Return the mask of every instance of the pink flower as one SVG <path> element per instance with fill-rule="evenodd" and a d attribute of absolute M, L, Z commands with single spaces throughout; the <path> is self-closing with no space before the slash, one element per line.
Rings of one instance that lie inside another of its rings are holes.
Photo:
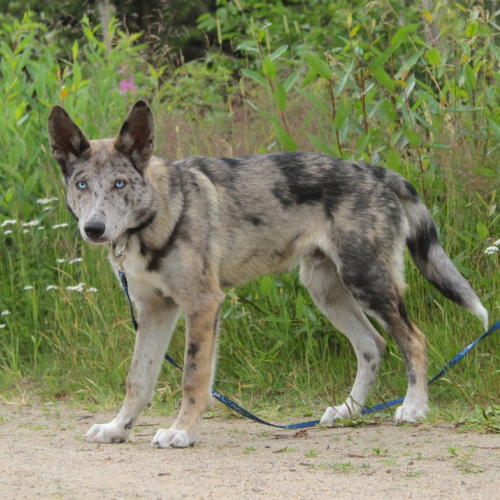
<path fill-rule="evenodd" d="M 121 95 L 123 95 L 130 91 L 131 92 L 135 94 L 137 91 L 134 85 L 134 79 L 135 78 L 131 77 L 130 78 L 120 81 L 119 85 L 120 89 L 119 91 Z"/>

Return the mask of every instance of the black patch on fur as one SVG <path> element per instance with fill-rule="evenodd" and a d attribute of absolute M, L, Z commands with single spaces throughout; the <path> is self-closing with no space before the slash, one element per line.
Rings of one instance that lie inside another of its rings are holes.
<path fill-rule="evenodd" d="M 156 217 L 156 212 L 152 212 L 151 215 L 137 226 L 127 229 L 127 233 L 129 236 L 133 236 L 132 235 L 140 232 L 153 223 Z"/>
<path fill-rule="evenodd" d="M 194 406 L 196 404 L 196 400 L 192 397 L 190 397 L 188 401 L 188 404 L 192 406 Z"/>
<path fill-rule="evenodd" d="M 419 228 L 416 238 L 407 238 L 407 245 L 413 258 L 417 263 L 425 266 L 428 262 L 430 248 L 434 245 L 439 245 L 439 243 L 436 228 L 433 222 L 429 220 L 424 222 Z"/>
<path fill-rule="evenodd" d="M 363 356 L 365 360 L 369 363 L 373 358 L 373 356 L 369 353 L 363 353 Z"/>
<path fill-rule="evenodd" d="M 255 226 L 263 226 L 264 224 L 263 220 L 259 217 L 254 215 L 247 215 L 243 217 L 246 221 L 250 222 Z"/>
<path fill-rule="evenodd" d="M 150 273 L 156 271 L 160 268 L 162 260 L 177 247 L 177 239 L 185 239 L 185 232 L 182 227 L 185 223 L 185 211 L 184 208 L 176 223 L 169 237 L 163 246 L 158 249 L 148 249 L 141 241 L 141 253 L 145 256 L 149 254 L 150 257 L 148 262 L 147 269 Z"/>
<path fill-rule="evenodd" d="M 241 162 L 239 159 L 229 158 L 220 158 L 220 160 L 227 164 L 229 167 L 234 168 L 240 166 Z"/>
<path fill-rule="evenodd" d="M 416 190 L 412 184 L 409 181 L 405 180 L 404 179 L 404 184 L 407 192 L 410 198 L 412 198 L 416 201 L 420 199 L 418 194 Z"/>
<path fill-rule="evenodd" d="M 271 191 L 271 192 L 278 200 L 279 201 L 283 208 L 289 208 L 293 203 L 292 199 L 289 197 L 285 189 L 278 183 L 277 182 Z"/>
<path fill-rule="evenodd" d="M 190 342 L 188 346 L 187 356 L 188 354 L 188 356 L 193 358 L 194 359 L 199 351 L 199 345 L 196 343 Z"/>
<path fill-rule="evenodd" d="M 310 170 L 306 166 L 300 154 L 278 154 L 271 155 L 277 168 L 285 176 L 290 193 L 296 204 L 312 204 L 321 202 L 323 195 L 324 187 L 315 176 L 312 176 Z"/>
<path fill-rule="evenodd" d="M 79 219 L 69 205 L 68 203 L 66 206 L 71 215 L 72 215 L 78 223 Z"/>
<path fill-rule="evenodd" d="M 133 419 L 131 419 L 125 424 L 124 429 L 126 430 L 131 429 L 133 425 Z"/>
<path fill-rule="evenodd" d="M 188 363 L 187 368 L 190 371 L 196 371 L 197 369 L 197 363 L 195 362 L 190 362 L 192 363 Z"/>
<path fill-rule="evenodd" d="M 213 183 L 216 183 L 216 177 L 208 167 L 208 163 L 206 159 L 200 159 L 200 160 L 196 165 L 199 170 Z"/>
<path fill-rule="evenodd" d="M 138 167 L 131 155 L 126 155 L 135 171 L 137 171 L 141 177 L 142 179 L 144 175 L 144 174 L 143 170 Z"/>
<path fill-rule="evenodd" d="M 347 169 L 344 163 L 339 160 L 323 155 L 315 155 L 314 160 L 315 164 L 311 164 L 310 156 L 303 153 L 285 153 L 269 155 L 274 162 L 276 167 L 284 176 L 284 182 L 276 182 L 271 192 L 280 202 L 283 208 L 288 208 L 294 203 L 299 204 L 313 204 L 322 203 L 327 217 L 331 219 L 336 208 L 346 195 L 357 190 L 357 185 L 352 183 L 354 174 Z M 350 165 L 362 174 L 364 169 L 355 163 Z"/>
<path fill-rule="evenodd" d="M 413 366 L 410 364 L 411 365 L 407 365 L 407 375 L 408 385 L 415 385 L 417 379 Z"/>
<path fill-rule="evenodd" d="M 384 181 L 387 175 L 387 169 L 384 168 L 376 165 L 370 165 L 369 167 L 369 171 L 371 172 L 374 177 L 380 181 Z"/>
<path fill-rule="evenodd" d="M 410 319 L 409 318 L 405 307 L 402 298 L 398 298 L 398 311 L 401 317 L 405 323 L 408 327 L 408 328 L 413 329 L 413 325 Z"/>

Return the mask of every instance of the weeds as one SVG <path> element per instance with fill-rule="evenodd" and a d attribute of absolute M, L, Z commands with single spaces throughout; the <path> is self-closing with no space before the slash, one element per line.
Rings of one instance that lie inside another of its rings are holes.
<path fill-rule="evenodd" d="M 423 35 L 421 14 L 413 10 L 406 14 L 415 21 L 400 27 L 392 10 L 380 14 L 387 22 L 374 26 L 370 12 L 339 9 L 338 32 L 326 38 L 317 30 L 305 30 L 303 14 L 269 11 L 280 20 L 270 25 L 256 15 L 265 4 L 255 5 L 253 19 L 244 5 L 227 3 L 219 22 L 219 41 L 231 40 L 244 57 L 236 60 L 222 51 L 211 51 L 205 60 L 173 68 L 149 65 L 136 35 L 128 35 L 114 19 L 108 28 L 109 51 L 98 28 L 83 18 L 80 37 L 65 55 L 44 27 L 29 15 L 5 28 L 0 36 L 0 251 L 0 310 L 11 313 L 0 316 L 0 380 L 2 397 L 25 397 L 33 390 L 47 398 L 68 395 L 91 403 L 115 405 L 122 394 L 134 339 L 125 301 L 107 263 L 104 250 L 83 245 L 66 209 L 58 169 L 50 158 L 45 123 L 51 105 L 62 104 L 93 139 L 116 133 L 130 103 L 141 96 L 151 101 L 158 123 L 158 153 L 171 159 L 198 154 L 224 156 L 302 149 L 381 164 L 400 172 L 417 186 L 440 228 L 441 242 L 496 319 L 500 310 L 500 265 L 498 247 L 500 215 L 498 209 L 500 115 L 497 66 L 500 55 L 486 13 L 473 7 L 465 12 L 454 4 L 428 15 L 442 15 L 450 28 L 443 31 L 440 43 L 432 47 Z M 223 320 L 216 385 L 233 397 L 250 400 L 252 407 L 271 406 L 282 416 L 296 408 L 307 414 L 344 401 L 356 373 L 356 361 L 349 343 L 321 315 L 294 273 L 274 278 L 266 277 L 230 291 L 221 315 Z M 407 311 L 429 338 L 431 373 L 481 333 L 479 323 L 439 296 L 407 262 Z M 492 337 L 431 390 L 431 399 L 444 405 L 459 400 L 467 407 L 489 408 L 500 391 L 497 357 L 498 338 Z M 406 387 L 404 365 L 391 339 L 372 404 L 404 394 Z M 180 374 L 164 365 L 156 405 L 180 397 Z M 184 350 L 181 318 L 169 352 L 179 360 Z M 209 17 L 199 23 L 211 30 Z"/>

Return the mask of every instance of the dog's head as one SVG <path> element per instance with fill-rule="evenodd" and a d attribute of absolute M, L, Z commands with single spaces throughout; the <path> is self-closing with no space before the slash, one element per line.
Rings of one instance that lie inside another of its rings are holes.
<path fill-rule="evenodd" d="M 52 155 L 61 167 L 67 192 L 68 206 L 77 219 L 80 232 L 85 240 L 96 243 L 105 243 L 115 240 L 124 233 L 140 226 L 152 215 L 152 195 L 146 170 L 154 150 L 154 120 L 150 107 L 141 100 L 134 104 L 116 139 L 89 140 L 61 106 L 53 106 L 48 121 L 48 130 Z"/>

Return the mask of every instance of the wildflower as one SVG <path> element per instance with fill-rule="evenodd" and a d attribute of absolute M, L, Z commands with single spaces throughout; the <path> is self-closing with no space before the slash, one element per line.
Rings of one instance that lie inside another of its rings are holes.
<path fill-rule="evenodd" d="M 484 253 L 488 255 L 491 255 L 499 251 L 499 248 L 495 246 L 490 246 L 485 249 Z"/>
<path fill-rule="evenodd" d="M 4 324 L 0 324 L 0 329 L 2 329 L 6 327 L 6 325 Z"/>
<path fill-rule="evenodd" d="M 66 260 L 64 259 L 57 259 L 57 260 L 56 262 L 60 264 L 66 262 Z"/>
<path fill-rule="evenodd" d="M 98 289 L 97 289 L 93 287 L 89 288 L 88 291 L 90 293 L 94 293 L 98 292 Z"/>
<path fill-rule="evenodd" d="M 5 232 L 4 230 L 4 235 L 8 235 L 13 233 L 13 231 L 11 230 L 6 230 Z"/>
<path fill-rule="evenodd" d="M 29 233 L 29 230 L 28 229 L 24 229 L 23 232 L 23 234 L 25 234 Z"/>
<path fill-rule="evenodd" d="M 68 227 L 69 224 L 67 223 L 62 223 L 60 224 L 59 224 L 52 226 L 52 229 L 57 229 L 61 228 Z"/>
<path fill-rule="evenodd" d="M 47 206 L 49 207 L 44 207 L 43 211 L 44 209 L 44 211 L 48 211 L 52 209 L 54 207 L 52 206 Z"/>
<path fill-rule="evenodd" d="M 46 287 L 46 291 L 57 290 L 57 286 L 51 285 L 50 285 Z"/>
<path fill-rule="evenodd" d="M 54 198 L 50 198 L 38 199 L 37 202 L 38 204 L 42 204 L 43 205 L 56 201 L 58 201 L 58 198 L 56 197 L 52 197 Z"/>
<path fill-rule="evenodd" d="M 24 228 L 25 227 L 31 227 L 36 226 L 40 223 L 39 222 L 38 220 L 34 220 L 22 224 Z"/>
<path fill-rule="evenodd" d="M 119 91 L 121 95 L 123 95 L 130 91 L 131 92 L 135 94 L 137 91 L 134 85 L 134 79 L 135 78 L 131 77 L 130 78 L 120 81 L 119 86 L 120 87 Z"/>
<path fill-rule="evenodd" d="M 46 228 L 44 226 L 40 226 L 39 225 L 38 230 L 43 230 Z"/>
<path fill-rule="evenodd" d="M 66 290 L 71 291 L 75 291 L 81 293 L 84 291 L 85 284 L 83 283 L 79 283 L 78 285 L 74 286 L 70 286 L 66 287 Z"/>
<path fill-rule="evenodd" d="M 27 285 L 29 286 L 26 286 L 22 289 L 25 290 L 33 290 L 33 286 Z"/>
<path fill-rule="evenodd" d="M 72 265 L 76 263 L 82 262 L 83 260 L 83 258 L 76 258 L 71 260 L 70 259 L 69 264 Z"/>
<path fill-rule="evenodd" d="M 498 247 L 499 245 L 500 247 L 500 239 L 497 240 L 492 244 Z"/>
<path fill-rule="evenodd" d="M 5 310 L 1 312 L 0 315 L 2 316 L 6 316 L 11 314 L 11 312 L 7 310 Z"/>
<path fill-rule="evenodd" d="M 8 225 L 12 225 L 17 223 L 17 221 L 13 219 L 14 220 L 7 220 L 3 221 L 0 227 L 4 227 Z"/>

